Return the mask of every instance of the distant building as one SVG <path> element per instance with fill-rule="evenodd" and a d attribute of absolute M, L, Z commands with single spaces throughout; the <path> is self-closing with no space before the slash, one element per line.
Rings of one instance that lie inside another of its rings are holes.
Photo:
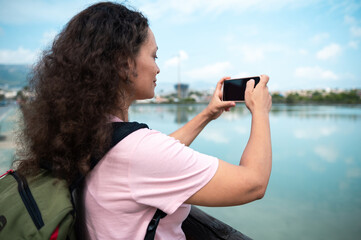
<path fill-rule="evenodd" d="M 6 91 L 4 95 L 6 99 L 12 99 L 16 98 L 17 94 L 17 91 Z"/>
<path fill-rule="evenodd" d="M 160 96 L 156 96 L 155 101 L 157 103 L 164 103 L 168 102 L 168 99 Z"/>
<path fill-rule="evenodd" d="M 189 95 L 188 94 L 189 85 L 187 84 L 177 83 L 179 84 L 175 84 L 174 86 L 177 93 L 177 95 L 179 99 L 184 98 L 185 98 Z"/>

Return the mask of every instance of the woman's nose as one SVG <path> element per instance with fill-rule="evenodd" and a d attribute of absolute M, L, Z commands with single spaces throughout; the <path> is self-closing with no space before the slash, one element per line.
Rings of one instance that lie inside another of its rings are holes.
<path fill-rule="evenodd" d="M 157 64 L 157 74 L 161 73 L 160 72 L 160 69 Z"/>

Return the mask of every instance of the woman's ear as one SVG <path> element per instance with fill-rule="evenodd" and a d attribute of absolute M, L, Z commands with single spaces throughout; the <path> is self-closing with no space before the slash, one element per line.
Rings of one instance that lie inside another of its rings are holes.
<path fill-rule="evenodd" d="M 130 71 L 131 72 L 135 71 L 135 61 L 130 58 L 129 57 L 127 61 L 128 65 L 128 68 Z"/>
<path fill-rule="evenodd" d="M 123 81 L 127 82 L 131 81 L 132 75 L 134 75 L 133 73 L 135 70 L 135 62 L 128 58 L 128 60 L 125 60 L 119 59 L 117 66 L 118 68 L 118 74 L 121 79 L 123 79 Z"/>
<path fill-rule="evenodd" d="M 136 63 L 134 59 L 132 59 L 128 58 L 128 68 L 129 72 L 127 73 L 129 73 L 128 78 L 131 77 L 136 77 L 137 75 L 136 67 Z"/>

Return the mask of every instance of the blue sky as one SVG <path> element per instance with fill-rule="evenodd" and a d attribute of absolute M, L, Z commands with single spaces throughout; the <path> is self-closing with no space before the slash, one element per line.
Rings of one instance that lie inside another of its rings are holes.
<path fill-rule="evenodd" d="M 159 48 L 157 61 L 161 71 L 158 77 L 157 93 L 168 91 L 180 78 L 181 82 L 190 84 L 190 88 L 209 89 L 223 76 L 237 77 L 258 75 L 264 73 L 270 76 L 269 87 L 271 91 L 280 91 L 300 89 L 333 88 L 345 89 L 361 88 L 361 1 L 348 0 L 252 0 L 162 0 L 150 1 L 136 0 L 125 3 L 143 12 L 148 18 Z M 54 37 L 70 19 L 75 14 L 96 1 L 75 0 L 53 1 L 37 0 L 33 1 L 21 0 L 0 0 L 0 64 L 34 64 L 41 51 L 49 45 Z"/>

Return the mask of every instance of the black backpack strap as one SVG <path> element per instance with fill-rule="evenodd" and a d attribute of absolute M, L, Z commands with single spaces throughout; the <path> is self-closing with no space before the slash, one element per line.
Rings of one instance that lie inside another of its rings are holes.
<path fill-rule="evenodd" d="M 20 175 L 15 171 L 11 171 L 13 172 L 9 172 L 11 176 L 13 176 L 17 182 L 18 184 L 18 191 L 21 198 L 29 214 L 35 225 L 38 230 L 42 227 L 44 226 L 44 224 L 42 216 L 37 204 L 31 192 L 27 182 L 26 178 Z"/>
<path fill-rule="evenodd" d="M 112 134 L 111 144 L 108 150 L 107 148 L 105 152 L 106 153 L 118 143 L 123 139 L 133 132 L 142 128 L 149 128 L 146 124 L 135 122 L 114 122 L 113 121 L 112 126 L 113 129 Z M 85 176 L 79 175 L 70 186 L 69 188 L 71 193 L 80 186 Z M 102 158 L 96 158 L 92 157 L 90 161 L 90 168 L 93 169 L 96 165 L 101 159 Z M 73 203 L 73 199 L 72 197 L 72 201 Z M 75 206 L 75 204 L 72 205 Z"/>
<path fill-rule="evenodd" d="M 112 139 L 111 148 L 113 147 L 123 139 L 127 136 L 133 132 L 142 128 L 149 128 L 146 124 L 134 122 L 113 122 L 112 124 L 113 130 L 113 134 Z M 154 240 L 155 236 L 156 230 L 158 226 L 160 219 L 164 218 L 167 214 L 162 211 L 163 210 L 157 209 L 154 215 L 147 228 L 147 230 L 146 235 L 144 239 L 147 240 Z"/>
<path fill-rule="evenodd" d="M 142 128 L 149 128 L 146 124 L 142 123 L 134 122 L 114 122 L 112 123 L 113 131 L 112 140 L 110 148 L 114 147 L 116 144 L 133 132 Z"/>
<path fill-rule="evenodd" d="M 142 128 L 149 128 L 146 124 L 142 123 L 134 122 L 112 122 L 112 130 L 113 128 L 112 135 L 111 144 L 108 149 L 106 149 L 105 153 L 106 153 L 118 143 L 130 134 L 137 130 L 141 129 Z M 91 169 L 93 169 L 100 160 L 102 158 L 97 159 L 93 158 L 91 160 Z"/>
<path fill-rule="evenodd" d="M 157 227 L 159 223 L 160 219 L 164 218 L 167 214 L 162 211 L 159 209 L 157 209 L 154 215 L 147 228 L 146 236 L 145 236 L 144 240 L 154 240 Z"/>

